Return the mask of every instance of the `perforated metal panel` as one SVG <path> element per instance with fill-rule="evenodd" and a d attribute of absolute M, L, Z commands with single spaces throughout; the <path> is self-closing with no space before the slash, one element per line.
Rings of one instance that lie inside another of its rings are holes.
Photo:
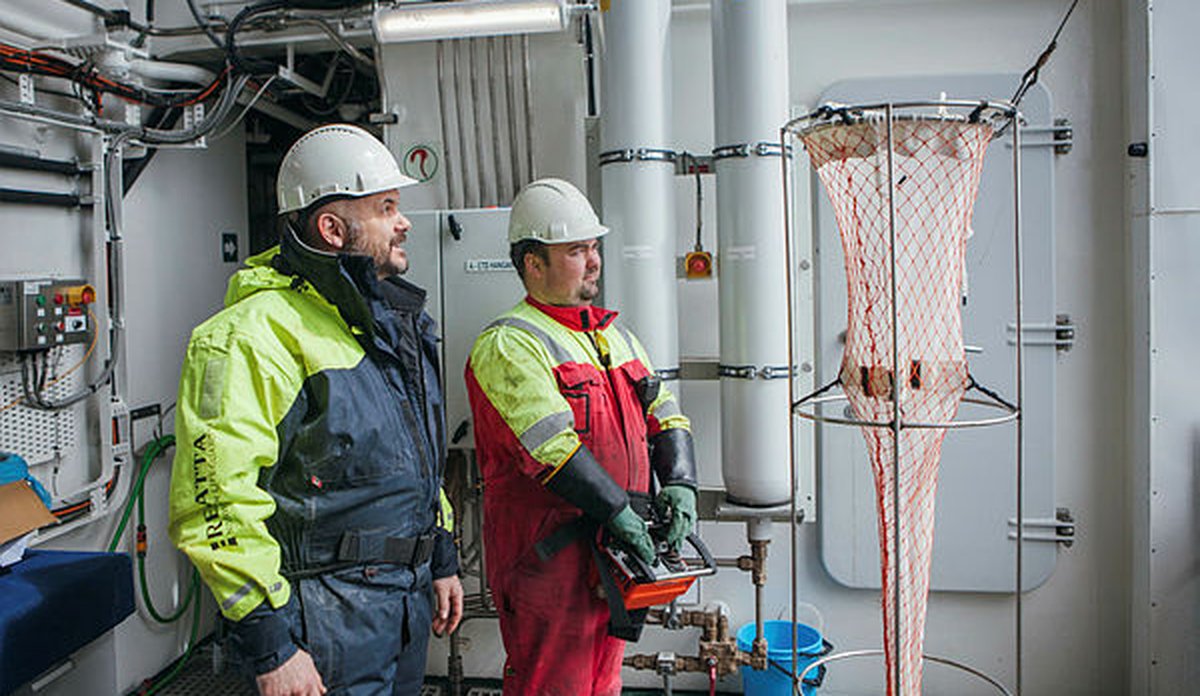
<path fill-rule="evenodd" d="M 0 412 L 0 450 L 18 454 L 31 465 L 38 464 L 69 456 L 77 450 L 83 438 L 83 420 L 74 408 L 51 412 L 26 407 L 21 405 Z M 0 357 L 0 409 L 23 397 L 20 360 L 14 353 L 2 353 Z M 83 357 L 85 350 L 83 346 L 69 346 L 52 352 L 50 356 L 50 380 L 69 369 Z M 63 398 L 81 388 L 84 369 L 75 371 L 44 392 L 51 401 Z"/>

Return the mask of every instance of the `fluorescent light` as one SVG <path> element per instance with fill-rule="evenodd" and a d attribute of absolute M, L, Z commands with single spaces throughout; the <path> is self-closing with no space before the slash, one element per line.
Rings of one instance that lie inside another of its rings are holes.
<path fill-rule="evenodd" d="M 570 17 L 564 0 L 479 0 L 466 2 L 408 3 L 379 9 L 374 16 L 374 28 L 376 39 L 382 43 L 491 36 L 556 31 L 566 28 Z"/>

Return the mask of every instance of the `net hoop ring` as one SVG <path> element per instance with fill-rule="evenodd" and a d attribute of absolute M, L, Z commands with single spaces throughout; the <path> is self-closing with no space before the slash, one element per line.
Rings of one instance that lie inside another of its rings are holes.
<path fill-rule="evenodd" d="M 993 426 L 1015 421 L 1020 415 L 1019 408 L 990 398 L 963 396 L 959 402 L 983 407 L 997 411 L 1001 414 L 990 418 L 966 419 L 932 423 L 900 421 L 899 425 L 900 429 L 958 429 Z M 864 427 L 891 428 L 895 425 L 891 421 L 870 421 L 846 417 L 821 415 L 816 412 L 816 406 L 848 401 L 848 397 L 842 393 L 819 396 L 814 394 L 799 400 L 792 407 L 793 414 L 811 421 Z"/>
<path fill-rule="evenodd" d="M 994 678 L 975 668 L 960 662 L 943 657 L 926 654 L 922 654 L 922 659 L 926 661 L 947 666 L 969 674 L 994 687 L 998 693 L 1008 696 L 1012 696 L 1011 692 L 1002 684 Z M 865 649 L 836 653 L 825 656 L 811 662 L 796 677 L 797 683 L 803 683 L 803 680 L 808 673 L 821 666 L 832 662 L 863 657 L 885 656 L 885 651 L 881 649 Z M 798 691 L 793 683 L 793 692 Z"/>
<path fill-rule="evenodd" d="M 1016 107 L 1004 100 L 975 100 L 946 99 L 942 100 L 917 100 L 853 105 L 827 104 L 813 111 L 790 120 L 781 129 L 782 133 L 801 138 L 809 130 L 823 127 L 884 120 L 884 114 L 889 105 L 893 112 L 893 120 L 958 121 L 968 120 L 982 122 L 1003 123 L 1007 121 L 1023 121 L 1023 117 Z M 895 114 L 894 110 L 912 110 L 936 108 L 938 112 L 920 112 L 908 114 Z"/>

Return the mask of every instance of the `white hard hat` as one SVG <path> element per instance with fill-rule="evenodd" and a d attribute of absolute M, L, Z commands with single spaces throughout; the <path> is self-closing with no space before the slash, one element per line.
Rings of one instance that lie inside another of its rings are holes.
<path fill-rule="evenodd" d="M 384 144 L 362 128 L 348 124 L 331 124 L 311 130 L 294 143 L 284 157 L 279 169 L 276 186 L 279 214 L 305 209 L 320 199 L 331 195 L 357 197 L 364 196 L 419 183 L 401 172 L 394 157 Z"/>
<path fill-rule="evenodd" d="M 569 182 L 554 178 L 546 178 L 529 183 L 518 193 L 512 205 L 509 223 L 509 244 L 525 240 L 536 240 L 548 244 L 556 244 L 588 240 L 600 237 L 608 233 L 609 229 L 602 225 L 587 198 Z"/>

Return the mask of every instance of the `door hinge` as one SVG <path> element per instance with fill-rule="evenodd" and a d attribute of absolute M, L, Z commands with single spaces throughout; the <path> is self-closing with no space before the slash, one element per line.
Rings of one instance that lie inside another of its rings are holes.
<path fill-rule="evenodd" d="M 1076 335 L 1076 328 L 1068 314 L 1058 314 L 1054 324 L 1044 323 L 1022 323 L 1022 344 L 1026 346 L 1054 346 L 1056 350 L 1064 352 L 1069 350 L 1074 346 Z M 1005 328 L 1008 335 L 1007 344 L 1015 345 L 1016 323 L 1009 323 Z"/>
<path fill-rule="evenodd" d="M 1022 538 L 1026 541 L 1048 542 L 1059 543 L 1068 548 L 1073 545 L 1076 529 L 1076 523 L 1070 510 L 1064 507 L 1056 508 L 1055 518 L 1025 518 L 1022 527 Z M 1006 523 L 1010 529 L 1007 535 L 1009 539 L 1016 539 L 1016 518 L 1009 518 Z"/>
<path fill-rule="evenodd" d="M 1053 148 L 1055 154 L 1063 155 L 1071 152 L 1073 145 L 1073 128 L 1068 118 L 1054 118 L 1053 124 L 1048 126 L 1040 126 L 1034 125 L 1022 127 L 1021 131 L 1023 148 Z M 1011 149 L 1012 145 L 1010 140 L 1004 145 Z"/>

